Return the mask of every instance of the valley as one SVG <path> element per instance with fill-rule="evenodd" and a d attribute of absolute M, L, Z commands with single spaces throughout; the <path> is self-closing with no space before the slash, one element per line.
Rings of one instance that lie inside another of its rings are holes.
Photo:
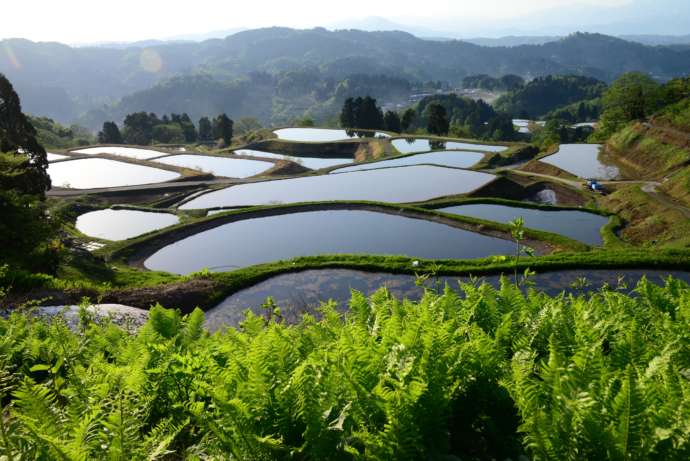
<path fill-rule="evenodd" d="M 0 460 L 466 460 L 686 460 L 690 455 L 690 53 L 684 42 L 650 45 L 590 32 L 543 38 L 519 37 L 471 41 L 419 38 L 403 32 L 243 27 L 226 38 L 201 41 L 152 41 L 80 47 L 21 39 L 0 40 Z M 202 11 L 205 25 L 222 12 L 224 21 L 248 10 L 263 18 L 279 7 L 220 5 L 201 11 L 202 1 L 183 11 L 185 30 Z M 117 26 L 132 33 L 136 17 Z M 294 0 L 283 14 L 302 13 Z M 148 25 L 171 27 L 155 15 Z M 174 17 L 171 3 L 160 17 Z M 504 7 L 537 8 L 528 2 Z M 674 40 L 639 36 L 638 41 Z"/>

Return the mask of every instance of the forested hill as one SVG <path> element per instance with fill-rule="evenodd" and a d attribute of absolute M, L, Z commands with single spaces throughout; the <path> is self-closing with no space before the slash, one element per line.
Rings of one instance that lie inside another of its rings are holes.
<path fill-rule="evenodd" d="M 14 82 L 28 112 L 50 116 L 62 121 L 72 121 L 91 109 L 116 102 L 122 97 L 151 87 L 158 82 L 174 76 L 204 73 L 217 80 L 231 81 L 257 71 L 275 74 L 286 71 L 309 69 L 318 72 L 324 78 L 342 79 L 353 74 L 393 75 L 412 81 L 443 80 L 455 85 L 466 75 L 483 73 L 496 76 L 508 73 L 531 77 L 550 74 L 581 74 L 609 81 L 625 71 L 642 70 L 662 79 L 690 73 L 690 50 L 648 46 L 598 34 L 574 34 L 566 38 L 541 45 L 526 45 L 514 47 L 484 47 L 461 41 L 426 41 L 402 32 L 328 31 L 324 29 L 298 30 L 283 28 L 269 28 L 241 32 L 222 40 L 217 39 L 196 43 L 170 43 L 147 48 L 108 49 L 104 48 L 74 48 L 55 43 L 36 43 L 24 40 L 6 40 L 0 44 L 0 70 Z"/>

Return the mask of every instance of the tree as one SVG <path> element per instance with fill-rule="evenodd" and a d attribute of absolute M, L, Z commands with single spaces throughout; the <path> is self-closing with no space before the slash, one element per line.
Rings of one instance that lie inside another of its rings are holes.
<path fill-rule="evenodd" d="M 234 122 L 224 113 L 214 118 L 213 129 L 213 137 L 216 139 L 222 139 L 226 147 L 231 145 L 233 134 L 233 128 Z"/>
<path fill-rule="evenodd" d="M 401 121 L 401 128 L 403 132 L 408 132 L 414 122 L 416 118 L 416 113 L 414 109 L 408 108 L 403 114 Z"/>
<path fill-rule="evenodd" d="M 297 127 L 314 127 L 315 125 L 314 119 L 308 116 L 305 116 L 300 119 L 298 119 L 295 123 Z"/>
<path fill-rule="evenodd" d="M 213 133 L 212 126 L 211 122 L 208 117 L 202 117 L 199 121 L 198 137 L 200 141 L 211 141 L 213 138 Z"/>
<path fill-rule="evenodd" d="M 495 111 L 505 112 L 513 116 L 526 112 L 532 117 L 539 118 L 560 107 L 586 100 L 600 98 L 606 89 L 606 84 L 596 79 L 583 76 L 572 75 L 550 76 L 539 77 L 522 86 L 520 86 L 504 95 L 494 102 Z"/>
<path fill-rule="evenodd" d="M 102 130 L 98 134 L 98 142 L 101 144 L 122 144 L 123 140 L 119 129 L 116 123 L 112 121 L 104 122 Z"/>
<path fill-rule="evenodd" d="M 341 127 L 344 128 L 356 128 L 355 123 L 355 115 L 354 98 L 347 98 L 344 102 L 339 118 Z"/>
<path fill-rule="evenodd" d="M 44 246 L 51 232 L 49 217 L 44 205 L 45 193 L 52 186 L 47 171 L 48 164 L 46 151 L 36 140 L 36 131 L 22 111 L 20 101 L 9 80 L 0 73 L 0 249 L 0 263 L 7 262 L 37 270 L 46 270 L 45 261 L 46 252 Z"/>
<path fill-rule="evenodd" d="M 494 140 L 512 140 L 515 136 L 515 129 L 511 117 L 506 114 L 497 114 L 497 116 L 489 120 L 487 127 L 487 137 Z"/>
<path fill-rule="evenodd" d="M 178 123 L 182 131 L 185 143 L 193 143 L 197 141 L 198 137 L 197 131 L 195 126 L 188 114 L 184 113 L 179 117 Z"/>
<path fill-rule="evenodd" d="M 35 195 L 44 198 L 45 191 L 49 189 L 51 185 L 47 170 L 48 164 L 46 151 L 38 142 L 36 138 L 36 131 L 27 118 L 22 112 L 20 100 L 12 85 L 3 74 L 0 74 L 0 152 L 11 153 L 22 161 L 10 169 L 19 169 L 17 177 L 13 178 L 11 174 L 8 179 L 12 182 L 0 184 L 4 190 L 9 186 L 16 189 L 21 193 Z"/>
<path fill-rule="evenodd" d="M 399 115 L 395 112 L 391 111 L 387 111 L 384 116 L 384 126 L 387 131 L 399 133 L 401 132 L 401 121 Z"/>
<path fill-rule="evenodd" d="M 161 124 L 157 125 L 153 128 L 152 137 L 153 140 L 159 143 L 166 144 L 175 144 L 185 142 L 183 131 L 180 125 L 173 123 L 168 123 L 166 124 Z"/>
<path fill-rule="evenodd" d="M 433 103 L 428 106 L 428 120 L 427 131 L 431 134 L 440 136 L 447 135 L 449 128 L 449 123 L 446 110 L 443 105 L 437 103 Z"/>
<path fill-rule="evenodd" d="M 376 99 L 369 96 L 362 98 L 357 98 L 355 105 L 356 110 L 355 121 L 356 128 L 375 130 L 376 129 L 383 129 L 384 126 L 383 115 L 382 111 L 378 108 Z"/>
<path fill-rule="evenodd" d="M 236 121 L 234 125 L 234 132 L 239 135 L 243 135 L 248 133 L 254 131 L 261 129 L 262 127 L 261 123 L 256 118 L 250 117 L 244 117 Z"/>
<path fill-rule="evenodd" d="M 638 72 L 630 72 L 619 77 L 605 92 L 603 98 L 603 111 L 596 135 L 598 138 L 605 139 L 631 121 L 642 120 L 660 108 L 663 97 L 661 87 L 649 75 Z"/>
<path fill-rule="evenodd" d="M 125 117 L 124 124 L 124 139 L 127 144 L 142 145 L 147 145 L 151 143 L 153 139 L 153 127 L 161 123 L 161 121 L 154 113 L 138 112 L 136 113 L 129 114 Z"/>
<path fill-rule="evenodd" d="M 512 91 L 524 86 L 525 82 L 523 78 L 519 76 L 512 74 L 506 74 L 500 78 L 500 86 L 504 89 L 508 91 Z"/>
<path fill-rule="evenodd" d="M 632 72 L 623 75 L 613 82 L 604 94 L 603 100 L 605 111 L 617 111 L 624 117 L 625 121 L 639 120 L 652 113 L 660 107 L 660 86 L 650 77 L 646 74 L 636 72 Z"/>

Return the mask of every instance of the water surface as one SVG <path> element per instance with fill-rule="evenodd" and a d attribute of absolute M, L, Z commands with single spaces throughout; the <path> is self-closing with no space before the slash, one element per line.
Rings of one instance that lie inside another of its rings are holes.
<path fill-rule="evenodd" d="M 157 162 L 200 171 L 210 173 L 216 176 L 235 178 L 245 178 L 257 175 L 275 166 L 275 164 L 270 162 L 251 160 L 186 154 L 184 155 L 175 155 L 155 160 Z"/>
<path fill-rule="evenodd" d="M 512 122 L 515 128 L 517 128 L 520 133 L 528 133 L 530 132 L 529 127 L 530 120 L 520 119 L 513 119 Z"/>
<path fill-rule="evenodd" d="M 363 137 L 369 136 L 370 132 L 349 132 L 345 130 L 339 129 L 307 128 L 287 128 L 273 131 L 280 139 L 299 142 L 333 142 L 361 137 L 360 134 L 367 133 Z M 385 133 L 375 132 L 374 137 L 391 137 Z"/>
<path fill-rule="evenodd" d="M 562 144 L 558 152 L 554 154 L 541 159 L 541 162 L 548 163 L 573 174 L 581 178 L 606 179 L 614 179 L 618 177 L 620 172 L 618 168 L 612 165 L 607 164 L 602 161 L 599 154 L 601 146 L 597 144 Z"/>
<path fill-rule="evenodd" d="M 244 313 L 248 308 L 258 315 L 266 315 L 266 310 L 260 307 L 269 296 L 273 298 L 287 322 L 295 323 L 303 313 L 315 313 L 321 303 L 334 300 L 341 311 L 346 311 L 353 289 L 368 295 L 385 286 L 394 298 L 417 300 L 421 298 L 424 290 L 416 284 L 415 276 L 383 273 L 372 273 L 343 269 L 323 269 L 306 271 L 276 276 L 247 289 L 237 292 L 206 313 L 206 327 L 215 331 L 224 325 L 237 326 L 244 318 Z M 537 274 L 532 279 L 537 288 L 553 296 L 565 291 L 576 295 L 596 291 L 605 285 L 628 293 L 643 276 L 655 283 L 661 284 L 668 275 L 690 283 L 690 272 L 652 270 L 570 270 Z M 441 287 L 448 283 L 451 288 L 457 289 L 460 282 L 470 282 L 469 277 L 450 276 L 430 279 L 425 286 L 432 288 Z M 478 279 L 499 286 L 499 276 L 485 276 Z"/>
<path fill-rule="evenodd" d="M 328 254 L 370 254 L 405 255 L 414 257 L 436 259 L 463 258 L 476 258 L 509 253 L 514 250 L 514 243 L 438 223 L 396 215 L 360 210 L 329 210 L 304 212 L 237 221 L 185 238 L 158 251 L 145 262 L 145 266 L 150 269 L 185 274 L 207 268 L 216 271 L 226 271 L 262 263 L 304 256 Z"/>
<path fill-rule="evenodd" d="M 77 219 L 76 226 L 79 231 L 88 236 L 115 241 L 124 240 L 179 223 L 179 218 L 175 215 L 167 213 L 148 212 L 136 210 L 121 210 L 105 209 L 80 215 Z"/>
<path fill-rule="evenodd" d="M 484 157 L 482 153 L 457 151 L 451 151 L 447 152 L 433 152 L 413 155 L 401 158 L 396 158 L 364 164 L 349 166 L 331 171 L 331 173 L 341 173 L 395 167 L 427 164 L 459 168 L 468 168 L 474 165 Z"/>
<path fill-rule="evenodd" d="M 518 217 L 523 217 L 525 221 L 525 226 L 534 229 L 560 234 L 593 246 L 598 246 L 602 244 L 600 229 L 608 223 L 608 217 L 582 211 L 570 210 L 557 210 L 551 211 L 491 204 L 469 204 L 438 209 L 438 211 L 467 216 L 504 223 L 511 221 Z"/>
<path fill-rule="evenodd" d="M 47 155 L 47 159 L 50 163 L 50 161 L 61 160 L 68 158 L 68 156 L 59 154 L 52 153 L 48 152 Z"/>
<path fill-rule="evenodd" d="M 165 170 L 104 159 L 96 158 L 92 159 L 81 159 L 49 164 L 48 170 L 53 186 L 80 189 L 101 188 L 158 183 L 178 178 L 180 174 Z"/>
<path fill-rule="evenodd" d="M 316 176 L 242 184 L 201 195 L 182 205 L 180 209 L 196 209 L 304 202 L 312 201 L 357 200 L 392 202 L 400 203 L 422 201 L 434 198 L 470 192 L 492 181 L 494 176 L 486 173 L 433 166 L 414 166 L 354 172 L 332 175 Z"/>
<path fill-rule="evenodd" d="M 354 162 L 354 157 L 334 158 L 328 158 L 308 157 L 284 155 L 248 149 L 234 151 L 236 154 L 245 156 L 254 157 L 266 158 L 278 160 L 287 160 L 301 165 L 307 168 L 314 170 L 340 165 L 349 164 Z"/>
<path fill-rule="evenodd" d="M 137 148 L 123 147 L 104 146 L 100 147 L 96 147 L 77 150 L 71 152 L 90 155 L 107 154 L 127 157 L 144 160 L 167 155 L 166 152 L 162 152 L 151 150 Z"/>
<path fill-rule="evenodd" d="M 433 151 L 438 150 L 473 150 L 489 152 L 502 152 L 509 148 L 504 146 L 477 144 L 449 141 L 432 141 L 428 139 L 396 139 L 392 141 L 393 146 L 400 152 L 405 154 L 410 153 L 416 153 Z"/>

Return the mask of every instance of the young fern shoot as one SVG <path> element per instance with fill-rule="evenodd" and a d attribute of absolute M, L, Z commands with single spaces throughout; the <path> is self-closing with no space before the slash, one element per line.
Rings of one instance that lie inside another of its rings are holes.
<path fill-rule="evenodd" d="M 516 244 L 516 250 L 514 268 L 514 281 L 516 286 L 520 286 L 520 282 L 518 278 L 518 270 L 521 254 L 524 253 L 529 256 L 535 255 L 533 249 L 522 244 L 522 242 L 525 238 L 525 229 L 524 218 L 520 216 L 509 222 L 511 229 L 511 235 Z M 525 280 L 532 273 L 526 268 L 525 275 Z"/>

